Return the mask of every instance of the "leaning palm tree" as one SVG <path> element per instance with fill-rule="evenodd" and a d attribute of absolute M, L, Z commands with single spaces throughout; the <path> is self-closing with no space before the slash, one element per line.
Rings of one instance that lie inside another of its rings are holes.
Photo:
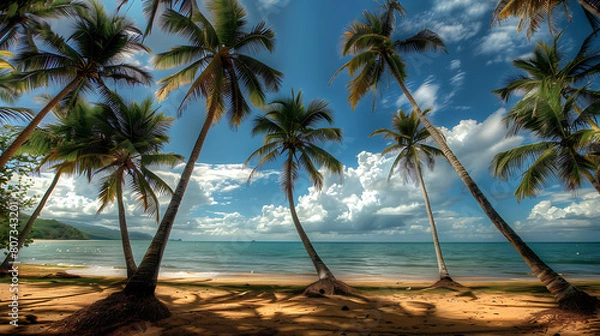
<path fill-rule="evenodd" d="M 344 40 L 343 55 L 353 55 L 352 59 L 341 67 L 338 73 L 346 68 L 353 79 L 347 85 L 349 92 L 349 101 L 353 109 L 367 91 L 377 89 L 385 71 L 389 72 L 396 80 L 402 91 L 422 123 L 487 216 L 517 251 L 539 279 L 548 289 L 563 308 L 584 311 L 594 309 L 598 306 L 598 300 L 573 286 L 542 261 L 504 220 L 497 212 L 461 163 L 448 146 L 442 135 L 427 119 L 403 81 L 406 76 L 404 63 L 399 53 L 407 51 L 421 51 L 443 47 L 439 38 L 432 39 L 418 38 L 409 39 L 402 41 L 394 41 L 392 37 L 395 27 L 395 20 L 389 19 L 397 13 L 402 14 L 397 8 L 398 0 L 386 0 L 383 13 L 379 15 L 372 14 L 368 12 L 364 12 L 364 20 L 351 24 L 345 33 Z"/>
<path fill-rule="evenodd" d="M 29 40 L 33 39 L 32 28 L 46 19 L 54 19 L 64 17 L 72 17 L 77 15 L 81 10 L 85 10 L 86 6 L 81 1 L 67 0 L 23 0 L 19 1 L 4 1 L 0 7 L 0 48 L 8 48 L 18 44 L 19 38 L 23 36 Z"/>
<path fill-rule="evenodd" d="M 348 294 L 352 292 L 351 288 L 343 282 L 336 280 L 333 274 L 318 255 L 300 222 L 295 208 L 293 192 L 295 183 L 299 177 L 301 168 L 306 171 L 314 187 L 318 190 L 322 189 L 324 177 L 319 170 L 319 166 L 341 176 L 343 169 L 342 163 L 317 145 L 322 142 L 327 141 L 342 142 L 341 129 L 328 127 L 317 128 L 318 123 L 322 121 L 333 124 L 333 113 L 326 102 L 322 100 L 313 100 L 306 106 L 303 101 L 302 93 L 295 94 L 292 90 L 292 97 L 273 101 L 266 108 L 266 113 L 255 120 L 252 135 L 265 134 L 264 145 L 252 153 L 245 164 L 254 159 L 260 160 L 250 174 L 249 181 L 259 167 L 280 157 L 284 158 L 282 173 L 281 186 L 288 200 L 293 223 L 308 254 L 316 269 L 319 280 L 308 287 L 304 293 L 308 295 L 337 294 Z"/>
<path fill-rule="evenodd" d="M 392 121 L 393 129 L 386 129 L 382 128 L 375 131 L 370 136 L 380 135 L 385 139 L 393 141 L 393 143 L 382 151 L 381 155 L 393 154 L 398 153 L 390 169 L 388 177 L 388 183 L 397 169 L 403 174 L 405 182 L 410 178 L 421 187 L 422 192 L 431 229 L 434 246 L 438 265 L 439 279 L 432 287 L 455 287 L 460 285 L 451 278 L 446 266 L 437 234 L 437 230 L 432 211 L 429 198 L 422 174 L 422 168 L 425 163 L 429 168 L 433 169 L 436 157 L 443 157 L 443 153 L 439 149 L 425 143 L 430 137 L 429 133 L 421 124 L 417 116 L 414 112 L 409 115 L 405 114 L 401 109 L 393 117 Z M 431 110 L 426 110 L 422 112 L 426 114 Z"/>
<path fill-rule="evenodd" d="M 567 18 L 571 19 L 571 14 L 566 0 L 500 0 L 497 5 L 492 15 L 492 24 L 501 22 L 511 17 L 519 17 L 519 21 L 517 27 L 517 31 L 521 31 L 525 27 L 527 27 L 527 37 L 531 38 L 535 32 L 539 30 L 541 23 L 546 19 L 550 33 L 554 33 L 552 18 L 552 12 L 557 7 L 563 7 Z M 600 1 L 596 0 L 577 0 L 585 12 L 588 19 L 593 26 L 597 25 L 597 21 L 600 16 Z"/>
<path fill-rule="evenodd" d="M 157 194 L 164 194 L 171 195 L 173 189 L 149 168 L 155 165 L 167 165 L 171 167 L 184 160 L 182 156 L 171 153 L 161 153 L 162 148 L 166 145 L 169 139 L 167 132 L 173 120 L 152 107 L 153 99 L 146 99 L 140 105 L 136 102 L 125 104 L 119 96 L 113 94 L 110 103 L 99 104 L 100 110 L 95 116 L 95 123 L 100 133 L 109 140 L 108 151 L 102 155 L 106 163 L 92 174 L 102 176 L 98 198 L 101 203 L 97 213 L 101 213 L 108 205 L 116 201 L 117 205 L 120 231 L 128 279 L 137 271 L 127 228 L 125 208 L 123 200 L 123 186 L 126 182 L 133 189 L 136 200 L 144 211 L 154 216 L 157 222 L 159 221 L 159 202 Z"/>
<path fill-rule="evenodd" d="M 85 142 L 87 152 L 94 148 L 103 148 L 105 144 L 98 145 L 90 141 L 89 135 L 92 131 L 94 122 L 91 118 L 91 107 L 85 102 L 80 100 L 73 107 L 68 110 L 63 106 L 59 106 L 53 110 L 58 122 L 37 129 L 19 151 L 42 158 L 38 167 L 38 171 L 47 166 L 51 167 L 55 173 L 54 177 L 25 225 L 20 228 L 17 245 L 19 250 L 23 247 L 36 221 L 62 176 L 66 175 L 81 174 L 85 172 L 89 175 L 94 162 L 98 161 L 95 150 L 93 155 L 73 155 L 71 148 L 74 144 Z M 0 266 L 0 272 L 10 269 L 10 259 L 8 255 Z"/>
<path fill-rule="evenodd" d="M 132 22 L 118 15 L 108 16 L 102 5 L 96 0 L 91 0 L 90 10 L 82 14 L 77 18 L 70 36 L 66 39 L 52 31 L 48 23 L 39 24 L 38 39 L 47 46 L 48 50 L 31 49 L 16 56 L 16 62 L 23 70 L 17 78 L 23 86 L 29 89 L 54 83 L 66 84 L 45 107 L 41 109 L 38 113 L 0 157 L 0 167 L 5 165 L 18 149 L 23 144 L 53 107 L 66 97 L 74 97 L 83 91 L 91 91 L 94 87 L 102 95 L 108 94 L 108 89 L 104 80 L 111 79 L 129 84 L 150 84 L 151 77 L 149 73 L 139 67 L 125 61 L 125 57 L 142 51 L 149 52 L 148 48 L 141 43 L 142 34 Z"/>
<path fill-rule="evenodd" d="M 0 50 L 0 100 L 10 104 L 13 104 L 20 93 L 15 84 L 12 77 L 13 72 L 15 69 L 8 59 L 14 56 L 12 53 L 4 50 Z M 32 118 L 32 113 L 30 109 L 7 106 L 0 106 L 0 122 L 5 123 L 12 119 L 29 120 Z"/>
<path fill-rule="evenodd" d="M 170 9 L 162 15 L 162 26 L 168 32 L 187 38 L 190 44 L 173 48 L 167 52 L 155 55 L 154 62 L 157 69 L 167 69 L 183 66 L 181 70 L 162 79 L 159 83 L 158 98 L 163 100 L 174 90 L 182 86 L 191 84 L 180 104 L 180 111 L 190 102 L 201 97 L 205 99 L 206 118 L 171 199 L 155 235 L 137 271 L 129 281 L 124 291 L 128 295 L 134 295 L 138 298 L 149 298 L 154 296 L 161 260 L 178 210 L 209 130 L 213 124 L 221 120 L 226 112 L 230 123 L 237 127 L 250 112 L 247 96 L 252 104 L 260 106 L 265 104 L 265 90 L 278 91 L 282 78 L 282 74 L 247 54 L 264 50 L 272 51 L 274 44 L 274 32 L 261 22 L 251 29 L 246 31 L 246 12 L 238 2 L 233 0 L 212 0 L 207 2 L 207 6 L 212 15 L 213 22 L 209 21 L 200 11 L 194 9 L 188 17 Z"/>

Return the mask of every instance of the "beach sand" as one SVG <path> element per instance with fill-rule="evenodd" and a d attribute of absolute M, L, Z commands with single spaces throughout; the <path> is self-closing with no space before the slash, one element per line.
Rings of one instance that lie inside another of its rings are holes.
<path fill-rule="evenodd" d="M 224 278 L 208 278 L 162 279 L 155 294 L 171 309 L 172 317 L 156 322 L 136 322 L 123 327 L 110 334 L 114 336 L 141 335 L 403 335 L 600 335 L 600 320 L 598 316 L 581 319 L 573 319 L 557 313 L 555 304 L 550 294 L 537 281 L 460 281 L 469 288 L 459 291 L 439 289 L 425 289 L 428 283 L 351 279 L 346 282 L 359 290 L 361 297 L 343 297 L 309 298 L 297 293 L 311 282 L 308 278 L 249 274 Z M 63 278 L 64 268 L 45 266 L 21 265 L 19 277 L 19 327 L 10 326 L 7 314 L 10 295 L 8 283 L 10 279 L 2 279 L 0 286 L 0 335 L 49 335 L 48 325 L 122 288 L 122 278 L 85 276 L 80 278 Z M 595 296 L 600 296 L 600 281 L 573 282 Z"/>

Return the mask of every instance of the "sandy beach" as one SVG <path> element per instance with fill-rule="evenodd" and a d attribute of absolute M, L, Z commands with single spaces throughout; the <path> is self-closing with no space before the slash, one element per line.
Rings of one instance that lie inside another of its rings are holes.
<path fill-rule="evenodd" d="M 557 313 L 553 299 L 537 281 L 463 281 L 464 290 L 427 289 L 428 283 L 421 282 L 367 281 L 353 279 L 346 281 L 360 291 L 360 297 L 333 296 L 324 298 L 309 298 L 297 293 L 311 281 L 302 277 L 277 277 L 253 274 L 245 276 L 212 279 L 206 278 L 163 279 L 157 289 L 157 297 L 168 305 L 173 317 L 153 323 L 143 322 L 128 324 L 109 335 L 361 335 L 600 335 L 600 320 L 597 316 L 577 320 Z M 75 278 L 64 277 L 66 268 L 45 266 L 23 265 L 19 277 L 19 327 L 11 326 L 6 313 L 2 313 L 0 319 L 0 335 L 50 335 L 48 328 L 54 322 L 122 288 L 122 278 L 90 276 Z M 2 310 L 7 311 L 10 297 L 8 279 L 2 279 L 0 294 Z M 600 281 L 573 282 L 595 296 L 600 296 Z"/>

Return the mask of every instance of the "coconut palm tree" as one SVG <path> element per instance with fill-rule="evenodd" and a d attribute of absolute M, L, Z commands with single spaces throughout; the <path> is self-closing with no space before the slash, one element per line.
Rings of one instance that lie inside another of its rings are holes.
<path fill-rule="evenodd" d="M 403 43 L 391 39 L 396 25 L 385 24 L 392 21 L 389 17 L 401 12 L 396 9 L 397 0 L 386 0 L 383 14 L 377 15 L 365 12 L 363 21 L 351 23 L 344 35 L 343 55 L 353 55 L 352 59 L 342 66 L 338 73 L 346 68 L 353 79 L 347 85 L 349 92 L 349 101 L 353 109 L 368 90 L 377 90 L 378 84 L 386 70 L 395 78 L 403 93 L 424 126 L 487 216 L 517 251 L 539 279 L 548 289 L 563 308 L 576 310 L 595 309 L 599 301 L 573 286 L 542 261 L 504 220 L 497 212 L 461 163 L 448 146 L 442 135 L 427 119 L 404 82 L 405 74 L 403 61 L 399 53 L 406 51 L 421 51 L 442 46 L 440 39 L 418 39 Z"/>
<path fill-rule="evenodd" d="M 79 13 L 70 36 L 66 39 L 52 31 L 48 23 L 41 23 L 39 29 L 37 38 L 47 46 L 48 50 L 31 49 L 16 56 L 16 63 L 20 65 L 23 71 L 17 78 L 24 87 L 29 89 L 53 83 L 66 84 L 45 107 L 41 109 L 15 140 L 0 157 L 0 166 L 4 166 L 55 105 L 68 96 L 75 96 L 81 92 L 90 91 L 94 88 L 102 95 L 108 94 L 108 89 L 104 80 L 108 79 L 129 84 L 150 84 L 151 77 L 149 73 L 136 65 L 126 62 L 126 56 L 141 52 L 149 52 L 148 48 L 141 43 L 142 34 L 132 22 L 118 15 L 108 16 L 102 5 L 96 0 L 91 0 L 89 11 Z"/>
<path fill-rule="evenodd" d="M 73 155 L 71 148 L 75 144 L 83 142 L 81 138 L 85 138 L 86 150 L 98 153 L 91 149 L 103 148 L 104 144 L 99 146 L 89 139 L 94 123 L 91 119 L 91 107 L 82 100 L 78 100 L 73 108 L 67 110 L 64 105 L 57 106 L 53 111 L 59 121 L 42 128 L 37 129 L 19 151 L 42 158 L 38 167 L 38 171 L 47 165 L 55 170 L 55 176 L 25 225 L 21 227 L 18 237 L 18 250 L 23 247 L 36 221 L 62 176 L 66 174 L 81 174 L 87 171 L 88 176 L 99 158 L 95 155 Z M 9 263 L 10 259 L 8 255 L 0 266 L 0 272 L 10 269 Z"/>
<path fill-rule="evenodd" d="M 410 178 L 421 187 L 431 230 L 438 266 L 440 280 L 432 287 L 456 286 L 458 284 L 452 280 L 445 264 L 437 233 L 437 230 L 432 211 L 429 198 L 422 174 L 422 168 L 425 163 L 429 169 L 433 169 L 436 157 L 443 157 L 443 152 L 436 148 L 425 143 L 430 138 L 430 134 L 425 128 L 421 127 L 421 123 L 414 112 L 409 115 L 405 114 L 403 110 L 399 110 L 397 114 L 393 115 L 392 124 L 394 129 L 388 129 L 382 128 L 375 131 L 370 136 L 380 135 L 385 139 L 393 141 L 393 143 L 382 151 L 381 155 L 394 154 L 398 153 L 391 167 L 388 177 L 388 183 L 396 170 L 403 174 L 405 182 Z M 422 112 L 426 114 L 431 110 L 426 110 Z"/>
<path fill-rule="evenodd" d="M 81 10 L 85 10 L 86 6 L 82 2 L 71 0 L 22 0 L 20 1 L 5 1 L 0 6 L 0 48 L 7 49 L 17 44 L 20 37 L 25 36 L 31 41 L 34 26 L 41 23 L 45 19 L 54 19 L 62 17 L 72 17 L 77 15 Z"/>
<path fill-rule="evenodd" d="M 583 121 L 588 123 L 590 127 L 596 131 L 600 131 L 593 112 L 600 102 L 600 94 L 589 87 L 600 70 L 600 61 L 598 51 L 594 48 L 594 44 L 600 32 L 594 32 L 586 38 L 573 59 L 567 61 L 559 49 L 558 44 L 562 34 L 555 37 L 552 45 L 540 41 L 536 45 L 532 56 L 511 61 L 513 65 L 520 72 L 508 79 L 505 87 L 492 91 L 499 96 L 502 100 L 507 101 L 516 93 L 525 93 L 526 98 L 543 90 L 558 90 L 556 99 L 562 102 L 569 100 L 573 101 L 573 110 L 579 116 L 578 125 Z M 533 111 L 528 111 L 535 116 L 535 105 Z M 514 113 L 515 117 L 522 114 Z"/>
<path fill-rule="evenodd" d="M 562 102 L 559 86 L 551 85 L 550 87 L 544 86 L 534 93 L 523 98 L 508 114 L 505 119 L 513 134 L 522 129 L 532 132 L 538 141 L 533 142 L 499 153 L 493 158 L 491 166 L 494 175 L 504 180 L 508 179 L 527 166 L 521 176 L 521 181 L 515 192 L 519 201 L 525 197 L 532 197 L 537 195 L 550 178 L 556 178 L 567 190 L 573 190 L 582 186 L 582 179 L 587 179 L 600 194 L 600 184 L 594 175 L 598 166 L 581 151 L 586 146 L 582 138 L 588 133 L 575 125 L 579 115 L 573 110 L 576 103 L 576 96 Z"/>
<path fill-rule="evenodd" d="M 506 87 L 493 91 L 506 101 L 516 92 L 525 92 L 524 96 L 510 111 L 504 119 L 509 129 L 509 135 L 514 135 L 523 130 L 531 132 L 541 141 L 525 145 L 500 153 L 493 159 L 491 167 L 494 175 L 504 179 L 511 177 L 524 166 L 530 165 L 522 174 L 522 180 L 515 193 L 518 199 L 535 196 L 543 187 L 551 177 L 557 178 L 566 189 L 572 190 L 581 186 L 582 178 L 588 180 L 600 194 L 600 184 L 595 176 L 598 166 L 592 160 L 594 144 L 598 142 L 592 135 L 600 133 L 600 128 L 597 123 L 598 108 L 600 104 L 600 94 L 588 87 L 596 73 L 600 70 L 598 55 L 591 46 L 598 33 L 593 33 L 586 39 L 573 59 L 566 62 L 557 47 L 560 35 L 555 38 L 553 44 L 538 43 L 531 58 L 514 60 L 513 65 L 522 72 L 510 80 Z"/>
<path fill-rule="evenodd" d="M 116 201 L 117 205 L 122 244 L 126 263 L 127 277 L 131 277 L 137 269 L 133 255 L 127 228 L 125 208 L 123 200 L 123 186 L 126 182 L 133 190 L 136 200 L 144 211 L 155 216 L 156 221 L 159 222 L 159 202 L 157 194 L 172 194 L 172 188 L 150 169 L 152 165 L 167 165 L 172 167 L 183 161 L 183 157 L 172 153 L 161 153 L 162 148 L 167 144 L 169 139 L 167 132 L 174 118 L 169 118 L 152 107 L 153 99 L 147 99 L 140 103 L 134 102 L 128 105 L 114 93 L 111 98 L 112 102 L 100 104 L 99 111 L 95 116 L 95 123 L 98 130 L 105 138 L 109 139 L 108 151 L 103 154 L 105 163 L 102 167 L 94 171 L 93 175 L 101 175 L 101 184 L 98 197 L 101 205 L 96 213 L 101 213 L 108 205 Z"/>
<path fill-rule="evenodd" d="M 191 44 L 177 47 L 155 56 L 154 63 L 157 69 L 167 69 L 183 66 L 181 70 L 160 80 L 157 95 L 160 99 L 164 99 L 174 90 L 185 85 L 191 84 L 180 104 L 180 111 L 190 102 L 201 97 L 205 99 L 206 118 L 170 202 L 153 239 L 137 271 L 127 284 L 125 294 L 140 297 L 154 297 L 160 263 L 177 213 L 187 186 L 209 130 L 226 113 L 231 124 L 237 127 L 251 111 L 246 96 L 253 105 L 262 106 L 265 102 L 265 90 L 278 91 L 283 76 L 284 75 L 247 54 L 264 50 L 273 51 L 275 33 L 262 22 L 247 31 L 246 11 L 238 2 L 233 0 L 211 0 L 206 3 L 214 22 L 210 22 L 200 11 L 194 9 L 188 17 L 168 8 L 162 17 L 162 26 L 167 32 L 179 35 L 187 39 Z"/>
<path fill-rule="evenodd" d="M 525 27 L 527 27 L 527 37 L 530 38 L 537 31 L 544 20 L 547 20 L 548 27 L 551 33 L 554 33 L 552 21 L 552 12 L 557 7 L 562 7 L 565 11 L 567 18 L 571 19 L 571 14 L 566 0 L 500 0 L 492 15 L 492 24 L 501 22 L 511 17 L 519 17 L 519 21 L 517 27 L 517 31 L 521 31 Z M 597 21 L 600 16 L 600 1 L 596 0 L 577 0 L 585 12 L 587 17 L 593 27 L 597 25 Z"/>
<path fill-rule="evenodd" d="M 0 50 L 0 100 L 10 104 L 14 103 L 20 92 L 15 86 L 15 84 L 12 80 L 12 73 L 15 69 L 8 59 L 14 56 L 12 53 L 4 50 Z M 5 106 L 0 106 L 0 122 L 4 123 L 12 119 L 30 120 L 32 117 L 32 113 L 30 109 Z"/>
<path fill-rule="evenodd" d="M 346 294 L 351 292 L 349 286 L 337 280 L 329 269 L 318 255 L 300 222 L 295 208 L 293 192 L 295 183 L 299 177 L 301 168 L 306 171 L 314 187 L 318 190 L 322 189 L 324 177 L 319 170 L 319 166 L 341 176 L 343 169 L 342 163 L 317 145 L 325 141 L 342 142 L 342 134 L 340 129 L 327 127 L 317 128 L 319 122 L 324 121 L 331 125 L 333 124 L 333 113 L 326 102 L 322 100 L 313 100 L 306 106 L 303 101 L 302 93 L 295 94 L 293 90 L 291 97 L 273 101 L 267 106 L 265 115 L 255 119 L 252 135 L 265 134 L 264 145 L 252 153 L 245 164 L 254 159 L 260 160 L 252 171 L 249 180 L 259 167 L 280 157 L 284 159 L 282 170 L 281 186 L 288 200 L 293 223 L 308 254 L 316 269 L 319 280 L 307 288 L 305 293 L 309 295 L 316 294 Z"/>

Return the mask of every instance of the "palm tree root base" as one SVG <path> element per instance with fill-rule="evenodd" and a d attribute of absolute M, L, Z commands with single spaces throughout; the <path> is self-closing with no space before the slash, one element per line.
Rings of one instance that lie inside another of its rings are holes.
<path fill-rule="evenodd" d="M 334 278 L 325 278 L 317 281 L 311 284 L 304 290 L 303 294 L 309 297 L 322 297 L 326 295 L 340 295 L 353 296 L 357 295 L 357 291 L 347 284 Z"/>
<path fill-rule="evenodd" d="M 559 304 L 560 309 L 570 312 L 586 315 L 593 315 L 597 313 L 600 309 L 600 300 L 576 288 L 576 293 L 560 301 Z"/>
<path fill-rule="evenodd" d="M 120 327 L 136 321 L 156 321 L 172 316 L 167 307 L 154 296 L 140 298 L 119 292 L 112 294 L 106 298 L 98 301 L 53 324 L 50 331 L 60 334 L 86 336 L 104 335 Z"/>
<path fill-rule="evenodd" d="M 460 289 L 465 287 L 459 283 L 455 281 L 450 277 L 443 277 L 435 283 L 429 287 L 432 288 L 437 288 L 456 289 Z"/>

